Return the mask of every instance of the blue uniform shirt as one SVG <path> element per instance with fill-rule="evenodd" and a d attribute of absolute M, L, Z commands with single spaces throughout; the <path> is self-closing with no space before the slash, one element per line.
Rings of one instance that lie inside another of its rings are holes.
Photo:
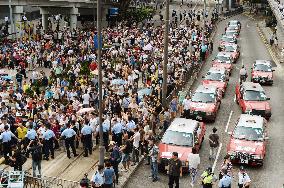
<path fill-rule="evenodd" d="M 103 130 L 104 133 L 109 131 L 110 129 L 110 125 L 108 121 L 104 121 L 102 124 Z M 97 124 L 96 131 L 97 132 L 99 132 L 100 128 L 99 124 L 98 126 Z"/>
<path fill-rule="evenodd" d="M 29 129 L 25 137 L 29 139 L 30 140 L 34 140 L 37 136 L 37 134 L 35 130 L 33 129 Z"/>
<path fill-rule="evenodd" d="M 135 122 L 132 120 L 128 122 L 126 126 L 126 130 L 129 131 L 136 128 Z"/>
<path fill-rule="evenodd" d="M 12 137 L 16 138 L 16 136 L 10 131 L 4 131 L 0 136 L 0 138 L 4 144 L 5 143 L 11 141 L 11 140 Z"/>
<path fill-rule="evenodd" d="M 74 136 L 75 134 L 76 136 L 76 133 L 73 129 L 69 128 L 65 129 L 62 133 L 61 136 L 65 136 L 66 138 L 70 138 Z"/>
<path fill-rule="evenodd" d="M 87 135 L 91 134 L 92 132 L 92 128 L 88 125 L 84 125 L 81 131 L 81 132 L 84 136 Z"/>
<path fill-rule="evenodd" d="M 43 133 L 43 139 L 45 140 L 49 140 L 54 137 L 55 137 L 55 135 L 53 131 L 49 129 Z"/>
<path fill-rule="evenodd" d="M 112 132 L 115 134 L 117 134 L 122 133 L 123 127 L 121 123 L 118 122 L 115 124 L 114 125 L 112 128 Z"/>
<path fill-rule="evenodd" d="M 230 176 L 226 175 L 225 174 L 219 182 L 219 188 L 229 187 L 231 184 L 232 178 Z"/>

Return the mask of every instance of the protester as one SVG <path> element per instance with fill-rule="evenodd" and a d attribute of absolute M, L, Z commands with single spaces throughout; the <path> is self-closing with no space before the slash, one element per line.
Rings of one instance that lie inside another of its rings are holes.
<path fill-rule="evenodd" d="M 33 177 L 42 177 L 41 176 L 41 169 L 42 153 L 42 144 L 36 139 L 34 140 L 33 140 L 29 143 L 28 148 L 28 149 L 31 153 L 32 157 L 32 161 Z M 36 170 L 38 170 L 38 176 L 36 174 Z"/>
<path fill-rule="evenodd" d="M 104 173 L 104 166 L 100 165 L 99 164 L 98 168 L 91 179 L 92 187 L 101 188 L 103 188 L 104 182 L 105 184 Z"/>
<path fill-rule="evenodd" d="M 191 176 L 191 185 L 193 186 L 195 182 L 195 180 L 197 173 L 198 166 L 200 165 L 200 157 L 195 148 L 193 146 L 192 151 L 193 152 L 188 155 L 188 160 L 187 160 L 188 162 L 189 172 Z"/>
<path fill-rule="evenodd" d="M 179 188 L 179 180 L 181 175 L 182 177 L 182 164 L 179 158 L 178 159 L 178 154 L 177 152 L 173 152 L 172 155 L 172 157 L 169 162 L 169 168 L 168 172 L 169 176 L 169 188 L 173 188 L 174 183 L 175 185 L 176 186 L 174 187 Z"/>
<path fill-rule="evenodd" d="M 153 182 L 157 181 L 158 179 L 158 159 L 159 149 L 157 145 L 156 144 L 156 140 L 152 139 L 154 140 L 149 140 L 149 144 L 150 150 L 149 155 L 150 159 L 151 171 L 151 177 Z"/>

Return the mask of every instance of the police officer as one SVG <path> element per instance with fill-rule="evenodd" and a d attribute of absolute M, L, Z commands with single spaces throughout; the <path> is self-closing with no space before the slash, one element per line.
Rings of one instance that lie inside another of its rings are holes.
<path fill-rule="evenodd" d="M 88 122 L 85 122 L 85 123 L 81 131 L 81 135 L 83 143 L 84 149 L 84 153 L 85 151 L 84 157 L 87 157 L 88 155 L 88 151 L 91 156 L 92 152 L 92 146 L 93 148 L 92 140 L 92 136 L 93 130 L 90 126 Z"/>
<path fill-rule="evenodd" d="M 220 178 L 219 185 L 218 184 L 219 188 L 231 188 L 232 179 L 228 174 L 228 173 L 227 169 L 224 169 L 222 170 L 224 175 L 223 176 L 221 180 Z"/>
<path fill-rule="evenodd" d="M 45 132 L 44 132 L 42 137 L 43 141 L 44 154 L 44 158 L 45 160 L 49 160 L 49 155 L 51 152 L 51 158 L 54 159 L 54 147 L 53 147 L 55 136 L 54 132 L 51 129 L 50 131 L 50 126 L 49 124 L 45 126 L 46 130 Z"/>
<path fill-rule="evenodd" d="M 109 135 L 110 125 L 110 121 L 105 117 L 102 125 L 103 129 L 103 137 L 104 145 L 107 152 L 109 147 L 108 145 L 110 144 L 108 144 L 109 140 Z"/>
<path fill-rule="evenodd" d="M 69 123 L 66 124 L 67 128 L 62 132 L 61 137 L 63 137 L 65 141 L 65 145 L 67 153 L 67 157 L 70 159 L 71 158 L 70 153 L 70 147 L 71 147 L 74 157 L 78 156 L 78 154 L 76 154 L 75 143 L 74 144 L 76 133 L 72 128 L 71 128 Z"/>
<path fill-rule="evenodd" d="M 127 124 L 126 125 L 126 130 L 129 138 L 134 135 L 134 129 L 136 128 L 136 124 L 135 123 L 132 119 L 131 117 L 128 117 L 129 120 Z"/>
<path fill-rule="evenodd" d="M 37 135 L 36 131 L 33 129 L 33 124 L 31 123 L 29 123 L 29 129 L 26 134 L 25 136 L 24 145 L 24 151 L 25 149 L 26 151 L 27 147 L 31 141 L 36 139 Z M 29 151 L 27 149 L 26 153 L 26 156 L 28 159 L 29 155 Z"/>
<path fill-rule="evenodd" d="M 122 134 L 123 128 L 122 124 L 115 119 L 114 120 L 114 124 L 111 131 L 112 131 L 113 142 L 114 141 L 115 141 L 117 145 L 117 146 L 121 146 L 122 144 Z"/>
<path fill-rule="evenodd" d="M 7 159 L 12 156 L 12 149 L 11 145 L 12 145 L 11 143 L 12 137 L 16 139 L 18 138 L 10 131 L 9 130 L 9 126 L 7 125 L 4 126 L 4 131 L 0 136 L 0 140 L 2 140 L 3 148 L 3 152 L 5 159 Z"/>
<path fill-rule="evenodd" d="M 201 174 L 203 188 L 212 188 L 213 185 L 214 175 L 212 172 L 212 168 L 210 167 L 206 169 L 202 174 L 202 176 Z"/>

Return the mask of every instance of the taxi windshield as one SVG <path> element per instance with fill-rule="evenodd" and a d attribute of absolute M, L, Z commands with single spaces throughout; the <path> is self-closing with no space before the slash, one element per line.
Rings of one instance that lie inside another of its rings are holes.
<path fill-rule="evenodd" d="M 233 36 L 237 34 L 236 31 L 232 30 L 228 30 L 230 31 L 226 31 L 226 35 L 229 36 Z"/>
<path fill-rule="evenodd" d="M 264 92 L 260 91 L 249 90 L 245 91 L 244 96 L 244 100 L 251 101 L 264 101 L 266 100 L 266 96 Z"/>
<path fill-rule="evenodd" d="M 224 63 L 230 63 L 230 57 L 228 56 L 218 55 L 216 58 L 217 61 Z"/>
<path fill-rule="evenodd" d="M 192 133 L 188 133 L 175 131 L 171 130 L 167 130 L 164 135 L 162 139 L 162 143 L 172 145 L 185 146 L 192 147 L 193 145 L 193 137 Z"/>
<path fill-rule="evenodd" d="M 225 51 L 228 52 L 235 52 L 237 50 L 232 46 L 225 46 Z"/>
<path fill-rule="evenodd" d="M 192 97 L 192 102 L 196 102 L 207 103 L 213 103 L 215 101 L 215 97 L 214 93 L 209 93 L 195 92 L 193 96 Z"/>
<path fill-rule="evenodd" d="M 254 70 L 257 71 L 271 72 L 272 71 L 271 66 L 264 64 L 255 64 L 254 66 Z"/>
<path fill-rule="evenodd" d="M 236 139 L 243 139 L 253 141 L 262 141 L 264 138 L 263 133 L 263 129 L 261 128 L 256 128 L 240 126 L 237 126 L 235 130 L 234 129 L 233 137 Z"/>
<path fill-rule="evenodd" d="M 225 75 L 221 73 L 208 72 L 205 77 L 205 80 L 220 81 L 225 81 Z"/>

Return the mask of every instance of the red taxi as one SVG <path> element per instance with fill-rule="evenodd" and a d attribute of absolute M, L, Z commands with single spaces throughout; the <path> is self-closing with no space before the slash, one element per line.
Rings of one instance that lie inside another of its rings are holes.
<path fill-rule="evenodd" d="M 232 163 L 245 164 L 255 166 L 262 166 L 265 157 L 266 151 L 267 141 L 268 139 L 266 130 L 267 122 L 263 117 L 254 115 L 242 114 L 239 119 L 232 133 L 230 131 L 229 133 L 231 136 L 229 143 L 227 147 L 227 153 L 230 155 Z"/>
<path fill-rule="evenodd" d="M 218 89 L 216 86 L 209 86 L 199 85 L 195 92 L 193 94 L 191 98 L 190 111 L 190 115 L 193 119 L 202 120 L 206 120 L 214 122 L 216 118 L 218 110 L 219 110 L 221 102 L 222 94 Z"/>
<path fill-rule="evenodd" d="M 236 44 L 228 44 L 224 46 L 223 51 L 227 53 L 231 54 L 231 55 L 233 59 L 233 63 L 236 63 L 238 59 L 240 56 L 240 49 L 238 45 Z"/>
<path fill-rule="evenodd" d="M 235 92 L 236 92 L 236 100 L 237 104 L 239 104 L 243 113 L 247 113 L 253 115 L 259 115 L 268 119 L 271 117 L 271 108 L 269 102 L 267 101 L 271 99 L 266 96 L 266 95 L 264 90 L 259 83 L 247 82 L 243 82 L 241 85 L 237 84 Z"/>
<path fill-rule="evenodd" d="M 222 92 L 222 96 L 226 95 L 225 94 L 225 91 L 227 87 L 229 79 L 229 75 L 226 69 L 221 67 L 222 68 L 215 67 L 211 67 L 204 77 L 203 78 L 202 85 L 206 87 L 211 86 L 209 85 L 213 86 L 212 85 L 218 88 L 218 90 Z"/>
<path fill-rule="evenodd" d="M 237 39 L 235 37 L 223 35 L 219 42 L 219 47 L 222 48 L 223 48 L 225 45 L 230 44 L 232 43 L 237 44 Z"/>
<path fill-rule="evenodd" d="M 237 30 L 241 30 L 241 22 L 237 20 L 231 20 L 228 22 L 228 26 L 234 26 L 234 27 L 239 29 Z"/>
<path fill-rule="evenodd" d="M 182 162 L 182 166 L 183 172 L 188 172 L 188 163 L 187 165 L 188 154 L 192 152 L 193 146 L 198 153 L 200 149 L 205 136 L 206 128 L 205 124 L 203 122 L 199 122 L 195 120 L 182 118 L 175 118 L 169 127 L 164 134 L 162 139 L 159 145 L 159 153 L 158 162 L 159 170 L 166 171 L 168 166 L 168 161 L 172 156 L 172 152 L 177 152 L 179 158 Z"/>
<path fill-rule="evenodd" d="M 229 73 L 230 76 L 233 68 L 233 64 L 232 66 L 233 59 L 232 54 L 231 54 L 228 52 L 219 52 L 216 57 L 212 60 L 212 67 L 225 68 Z"/>
<path fill-rule="evenodd" d="M 253 65 L 251 74 L 252 76 L 251 81 L 253 82 L 257 82 L 261 84 L 268 84 L 272 85 L 273 83 L 273 72 L 274 70 L 272 68 L 271 62 L 266 60 L 256 60 L 254 64 Z"/>

